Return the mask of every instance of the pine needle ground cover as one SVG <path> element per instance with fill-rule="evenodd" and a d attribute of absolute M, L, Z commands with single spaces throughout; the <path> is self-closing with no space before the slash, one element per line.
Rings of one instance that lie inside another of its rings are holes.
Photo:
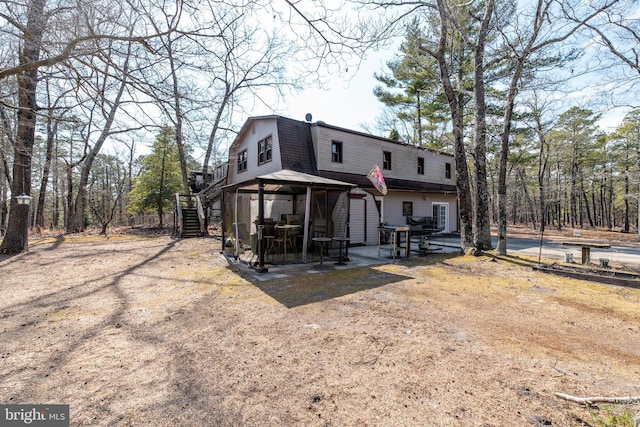
<path fill-rule="evenodd" d="M 579 396 L 627 396 L 640 394 L 640 290 L 552 276 L 535 271 L 514 257 L 436 256 L 383 265 L 297 275 L 261 282 L 236 272 L 219 253 L 219 242 L 211 238 L 175 240 L 165 235 L 34 239 L 27 254 L 0 257 L 0 341 L 0 403 L 69 403 L 72 426 L 120 425 L 189 426 L 240 425 L 395 425 L 412 426 L 596 425 L 594 419 L 627 418 L 640 411 L 640 406 L 588 408 L 556 398 L 556 392 Z"/>

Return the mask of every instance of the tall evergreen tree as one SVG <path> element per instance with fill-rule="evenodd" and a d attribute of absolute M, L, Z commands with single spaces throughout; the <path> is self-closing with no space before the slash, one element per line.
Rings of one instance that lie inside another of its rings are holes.
<path fill-rule="evenodd" d="M 638 218 L 637 221 L 638 230 L 640 230 L 640 109 L 635 109 L 626 115 L 621 125 L 619 126 L 611 137 L 613 141 L 611 148 L 611 152 L 617 155 L 615 161 L 622 176 L 624 181 L 623 200 L 624 207 L 623 218 L 623 232 L 630 232 L 630 200 L 635 197 Z"/>
<path fill-rule="evenodd" d="M 446 142 L 442 136 L 450 120 L 447 114 L 448 106 L 440 83 L 438 65 L 435 59 L 424 51 L 423 47 L 428 41 L 427 37 L 423 32 L 423 24 L 418 18 L 414 18 L 406 27 L 405 41 L 401 45 L 399 49 L 400 53 L 396 59 L 386 62 L 391 74 L 375 74 L 374 76 L 382 85 L 374 87 L 374 95 L 384 104 L 392 110 L 397 119 L 405 124 L 404 128 L 411 130 L 400 137 L 403 141 L 416 145 L 441 150 L 446 149 Z"/>
<path fill-rule="evenodd" d="M 164 127 L 157 136 L 153 146 L 152 153 L 142 158 L 141 163 L 141 173 L 134 180 L 130 198 L 129 212 L 133 214 L 137 213 L 156 212 L 159 219 L 160 227 L 163 227 L 163 215 L 174 202 L 174 196 L 182 187 L 182 181 L 179 157 L 174 130 L 168 127 Z"/>
<path fill-rule="evenodd" d="M 590 110 L 577 107 L 573 107 L 559 116 L 554 135 L 562 142 L 556 147 L 560 149 L 564 145 L 564 163 L 570 169 L 565 173 L 570 177 L 569 204 L 569 219 L 571 227 L 578 225 L 583 226 L 581 203 L 584 173 L 583 169 L 595 144 L 597 129 L 596 123 L 601 117 Z"/>

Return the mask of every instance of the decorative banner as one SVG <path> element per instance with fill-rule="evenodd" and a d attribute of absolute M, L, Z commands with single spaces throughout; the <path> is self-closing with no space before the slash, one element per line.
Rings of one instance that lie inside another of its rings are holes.
<path fill-rule="evenodd" d="M 387 187 L 381 171 L 377 163 L 372 169 L 367 176 L 377 190 L 385 196 L 387 192 Z"/>

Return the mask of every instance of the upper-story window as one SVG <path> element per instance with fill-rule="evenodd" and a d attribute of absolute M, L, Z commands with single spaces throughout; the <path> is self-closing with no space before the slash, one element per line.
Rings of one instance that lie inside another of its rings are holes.
<path fill-rule="evenodd" d="M 445 178 L 447 179 L 451 179 L 451 163 L 447 163 L 449 162 L 445 163 Z"/>
<path fill-rule="evenodd" d="M 337 163 L 342 163 L 343 161 L 342 142 L 334 141 L 332 141 L 332 162 Z"/>
<path fill-rule="evenodd" d="M 259 165 L 272 161 L 272 137 L 270 136 L 258 142 L 258 165 Z"/>
<path fill-rule="evenodd" d="M 383 169 L 386 170 L 391 170 L 391 152 L 385 151 L 383 153 Z"/>
<path fill-rule="evenodd" d="M 238 153 L 237 171 L 240 173 L 246 171 L 248 166 L 248 153 L 246 149 Z"/>
<path fill-rule="evenodd" d="M 417 173 L 420 175 L 424 175 L 425 171 L 424 170 L 424 158 L 422 157 L 418 157 L 417 160 Z"/>

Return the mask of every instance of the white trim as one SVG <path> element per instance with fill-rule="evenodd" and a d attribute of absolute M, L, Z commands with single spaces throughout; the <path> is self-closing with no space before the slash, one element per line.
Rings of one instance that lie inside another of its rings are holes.
<path fill-rule="evenodd" d="M 450 209 L 449 210 L 450 205 L 449 202 L 432 202 L 432 213 L 436 206 L 443 206 L 444 208 L 444 227 L 443 232 L 447 233 L 450 232 L 450 228 L 449 221 L 450 213 L 449 215 Z M 438 223 L 440 226 L 440 218 L 438 218 Z M 438 211 L 438 215 L 442 214 Z"/>

